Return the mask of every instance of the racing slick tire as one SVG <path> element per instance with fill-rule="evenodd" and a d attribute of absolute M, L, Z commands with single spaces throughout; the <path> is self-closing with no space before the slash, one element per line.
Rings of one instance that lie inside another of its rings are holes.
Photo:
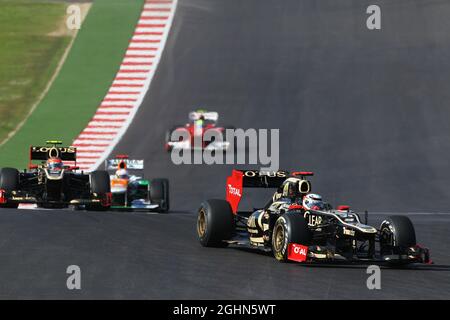
<path fill-rule="evenodd" d="M 232 237 L 235 227 L 234 216 L 230 205 L 226 200 L 218 199 L 210 199 L 202 203 L 198 211 L 197 226 L 197 232 L 199 240 L 202 246 L 207 247 L 225 247 L 229 244 L 223 241 L 228 240 Z"/>
<path fill-rule="evenodd" d="M 412 247 L 416 245 L 416 239 L 415 230 L 413 225 L 410 219 L 406 216 L 401 216 L 397 215 L 395 216 L 390 216 L 381 223 L 380 229 L 380 247 L 382 254 L 400 254 L 404 252 L 408 248 Z"/>
<path fill-rule="evenodd" d="M 101 197 L 107 197 L 107 194 L 110 194 L 111 190 L 110 183 L 110 178 L 108 172 L 103 170 L 99 170 L 91 173 L 90 176 L 90 191 L 92 194 L 95 193 Z M 110 204 L 106 205 L 100 204 L 90 204 L 85 206 L 87 210 L 98 211 L 105 211 L 110 209 Z"/>
<path fill-rule="evenodd" d="M 170 208 L 169 191 L 169 183 L 168 179 L 159 178 L 161 179 L 155 179 L 151 181 L 150 186 L 150 197 L 151 201 L 159 205 L 158 212 L 164 213 L 168 212 Z"/>
<path fill-rule="evenodd" d="M 308 246 L 311 244 L 312 236 L 311 232 L 308 227 L 306 219 L 300 213 L 286 213 L 278 218 L 274 226 L 272 236 L 272 250 L 275 258 L 279 261 L 284 262 L 288 261 L 288 247 L 289 243 L 294 243 Z"/>
<path fill-rule="evenodd" d="M 237 139 L 235 136 L 233 139 L 233 141 L 228 141 L 226 135 L 226 130 L 228 129 L 232 130 L 236 130 L 237 129 L 233 126 L 225 126 L 223 131 L 222 134 L 224 143 L 225 141 L 229 142 L 233 144 L 233 151 L 236 156 L 238 152 Z M 245 150 L 244 151 L 245 153 Z"/>
<path fill-rule="evenodd" d="M 0 170 L 0 189 L 2 189 L 6 191 L 7 192 L 16 191 L 19 183 L 19 172 L 17 169 L 13 168 L 3 168 L 1 169 Z M 4 204 L 0 204 L 0 208 L 18 208 L 19 203 L 6 203 Z"/>

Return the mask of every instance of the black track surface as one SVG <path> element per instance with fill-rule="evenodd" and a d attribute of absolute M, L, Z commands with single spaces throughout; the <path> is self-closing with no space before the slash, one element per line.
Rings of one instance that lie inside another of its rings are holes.
<path fill-rule="evenodd" d="M 450 224 L 449 215 L 412 215 L 419 241 L 431 247 L 435 264 L 430 266 L 420 266 L 405 270 L 381 269 L 381 290 L 367 290 L 366 265 L 342 266 L 305 266 L 293 263 L 285 264 L 279 263 L 270 255 L 235 248 L 218 249 L 201 247 L 196 238 L 194 214 L 174 213 L 166 215 L 155 215 L 116 213 L 58 212 L 51 211 L 8 210 L 1 210 L 0 223 L 1 242 L 0 247 L 0 276 L 0 298 L 34 298 L 47 299 L 54 298 L 193 299 L 350 299 L 450 299 L 450 274 L 449 243 L 442 241 L 447 237 Z M 69 291 L 66 287 L 68 265 L 78 265 L 81 269 L 81 290 Z M 377 226 L 385 216 L 371 216 L 371 221 Z"/>
<path fill-rule="evenodd" d="M 146 161 L 148 177 L 165 177 L 170 178 L 172 214 L 159 215 L 0 210 L 0 297 L 75 298 L 330 298 L 372 298 L 405 299 L 450 298 L 449 214 L 411 214 L 420 243 L 431 248 L 436 265 L 405 270 L 382 270 L 382 290 L 369 291 L 366 286 L 365 266 L 347 266 L 307 267 L 296 264 L 279 264 L 271 256 L 234 249 L 209 249 L 200 247 L 196 240 L 194 211 L 203 199 L 224 197 L 224 182 L 232 166 L 173 165 L 163 149 L 164 134 L 168 128 L 185 122 L 189 111 L 201 107 L 219 111 L 222 124 L 243 128 L 280 128 L 280 162 L 283 169 L 314 170 L 313 188 L 334 204 L 344 203 L 360 210 L 398 212 L 450 212 L 450 121 L 450 35 L 450 2 L 438 0 L 420 0 L 376 1 L 382 7 L 382 31 L 369 31 L 366 27 L 366 8 L 373 1 L 325 0 L 248 0 L 244 1 L 180 0 L 170 37 L 150 92 L 129 131 L 115 150 Z M 66 267 L 71 264 L 81 265 L 82 273 L 82 291 L 72 293 L 65 288 Z M 376 226 L 385 215 L 373 215 L 372 221 Z M 262 204 L 255 198 L 255 207 Z"/>

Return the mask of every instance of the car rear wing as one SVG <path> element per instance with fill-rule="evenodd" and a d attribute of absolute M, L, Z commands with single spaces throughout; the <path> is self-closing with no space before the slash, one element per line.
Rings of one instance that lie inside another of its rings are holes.
<path fill-rule="evenodd" d="M 233 213 L 236 214 L 241 199 L 243 194 L 243 188 L 271 188 L 276 189 L 280 188 L 286 179 L 290 177 L 299 177 L 303 179 L 308 176 L 312 176 L 313 172 L 298 171 L 292 172 L 281 170 L 278 171 L 264 172 L 256 170 L 233 170 L 231 175 L 227 178 L 226 185 L 226 200 L 230 203 Z"/>
<path fill-rule="evenodd" d="M 50 158 L 54 157 L 59 158 L 63 161 L 68 161 L 75 162 L 76 166 L 76 155 L 77 149 L 74 147 L 60 147 L 55 145 L 51 146 L 30 146 L 30 157 L 29 168 L 37 167 L 31 161 L 45 161 Z"/>
<path fill-rule="evenodd" d="M 144 168 L 144 160 L 137 160 L 122 158 L 118 158 L 114 159 L 110 159 L 105 161 L 105 170 L 115 170 L 119 169 L 119 165 L 123 166 L 124 167 L 120 167 L 124 169 L 137 170 L 143 170 Z"/>
<path fill-rule="evenodd" d="M 199 120 L 202 115 L 206 121 L 207 120 L 217 122 L 219 117 L 217 112 L 196 112 L 194 111 L 189 113 L 189 119 L 192 121 Z"/>
<path fill-rule="evenodd" d="M 263 172 L 255 170 L 243 170 L 245 171 L 240 171 L 242 174 L 243 183 L 243 187 L 252 188 L 277 188 L 281 186 L 285 179 L 289 177 L 289 172 L 280 170 L 281 171 L 269 172 Z M 233 170 L 238 171 L 240 170 Z"/>
<path fill-rule="evenodd" d="M 237 214 L 238 207 L 243 194 L 243 188 L 279 188 L 289 175 L 288 171 L 263 172 L 255 170 L 233 170 L 231 175 L 227 178 L 226 187 L 226 199 L 230 205 L 234 214 Z"/>

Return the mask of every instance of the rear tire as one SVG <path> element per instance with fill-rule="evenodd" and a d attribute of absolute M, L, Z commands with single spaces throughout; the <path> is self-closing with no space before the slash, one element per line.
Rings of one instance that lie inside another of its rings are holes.
<path fill-rule="evenodd" d="M 99 170 L 91 173 L 90 176 L 90 190 L 91 194 L 95 193 L 101 198 L 106 198 L 109 193 L 111 192 L 110 179 L 108 172 L 103 170 Z M 86 210 L 93 211 L 105 211 L 110 209 L 110 205 L 105 206 L 101 204 L 91 204 L 86 206 Z"/>
<path fill-rule="evenodd" d="M 98 170 L 100 171 L 95 171 L 90 174 L 91 193 L 104 194 L 109 193 L 111 189 L 110 184 L 110 178 L 108 172 L 103 170 Z"/>
<path fill-rule="evenodd" d="M 2 189 L 9 193 L 18 189 L 19 183 L 19 172 L 17 169 L 13 168 L 4 168 L 0 169 L 0 189 Z M 19 203 L 7 203 L 5 204 L 0 204 L 0 208 L 18 208 Z"/>
<path fill-rule="evenodd" d="M 172 148 L 171 146 L 169 146 L 170 139 L 172 132 L 173 131 L 168 130 L 167 132 L 166 130 L 165 137 L 165 149 L 168 153 L 169 152 L 173 149 Z"/>
<path fill-rule="evenodd" d="M 225 247 L 229 244 L 223 241 L 228 240 L 232 237 L 235 227 L 234 216 L 230 205 L 227 201 L 219 199 L 212 199 L 203 202 L 198 210 L 197 227 L 197 232 L 199 240 L 202 246 L 207 247 Z"/>
<path fill-rule="evenodd" d="M 166 131 L 165 136 L 165 148 L 167 152 L 169 152 L 174 148 L 170 146 L 167 144 L 170 142 L 172 142 L 171 137 L 172 133 L 177 129 L 179 128 L 183 128 L 183 126 L 181 125 L 177 126 L 175 126 L 171 128 L 172 129 Z"/>
<path fill-rule="evenodd" d="M 284 262 L 288 261 L 288 247 L 289 243 L 294 243 L 308 246 L 311 244 L 312 236 L 311 232 L 305 219 L 300 213 L 286 213 L 278 218 L 274 225 L 272 237 L 272 250 L 275 258 L 279 261 Z"/>
<path fill-rule="evenodd" d="M 150 187 L 150 198 L 152 203 L 154 202 L 160 206 L 158 211 L 162 213 L 166 213 L 170 210 L 169 187 L 169 183 L 168 179 L 161 178 L 157 179 L 151 180 Z"/>
<path fill-rule="evenodd" d="M 223 136 L 223 141 L 225 142 L 229 142 L 233 144 L 233 151 L 235 156 L 237 156 L 238 151 L 239 151 L 237 147 L 237 139 L 234 135 L 233 140 L 234 141 L 229 141 L 227 140 L 226 131 L 228 129 L 236 130 L 237 129 L 233 126 L 225 126 L 222 134 Z M 244 151 L 245 153 L 245 150 Z"/>

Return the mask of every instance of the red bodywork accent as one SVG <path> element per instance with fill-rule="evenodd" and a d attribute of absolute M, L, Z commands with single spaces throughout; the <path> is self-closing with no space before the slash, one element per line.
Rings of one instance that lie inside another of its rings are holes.
<path fill-rule="evenodd" d="M 224 130 L 221 128 L 216 128 L 214 124 L 210 124 L 206 125 L 202 128 L 200 130 L 195 128 L 195 126 L 191 124 L 186 124 L 186 128 L 189 132 L 191 139 L 191 148 L 192 146 L 196 147 L 195 142 L 196 136 L 198 140 L 199 136 L 201 136 L 201 148 L 205 148 L 209 142 L 204 141 L 204 136 L 206 131 L 214 129 L 215 130 Z"/>
<path fill-rule="evenodd" d="M 106 193 L 104 198 L 101 199 L 101 204 L 103 207 L 107 207 L 111 206 L 112 200 L 112 193 L 110 192 L 108 193 Z"/>
<path fill-rule="evenodd" d="M 313 176 L 314 174 L 313 172 L 299 171 L 297 172 L 292 172 L 291 175 L 296 176 Z"/>
<path fill-rule="evenodd" d="M 231 207 L 234 214 L 238 213 L 237 212 L 238 206 L 240 201 L 242 197 L 243 187 L 243 173 L 237 170 L 233 170 L 231 176 L 228 177 L 226 183 L 226 199 L 229 203 Z"/>
<path fill-rule="evenodd" d="M 115 158 L 118 159 L 127 159 L 130 157 L 127 155 L 123 154 L 119 154 L 118 156 L 117 154 Z"/>
<path fill-rule="evenodd" d="M 203 127 L 200 129 L 196 129 L 194 125 L 190 123 L 189 123 L 184 127 L 180 127 L 174 130 L 187 130 L 189 134 L 191 147 L 198 147 L 194 144 L 200 140 L 202 150 L 204 148 L 205 148 L 210 141 L 204 141 L 204 136 L 206 131 L 211 130 L 216 130 L 220 132 L 221 132 L 225 129 L 221 127 L 216 127 L 215 124 L 208 124 Z"/>
<path fill-rule="evenodd" d="M 289 210 L 301 210 L 305 208 L 301 205 L 299 204 L 291 204 L 288 209 Z"/>
<path fill-rule="evenodd" d="M 288 246 L 288 259 L 293 261 L 302 262 L 306 261 L 307 258 L 308 248 L 307 246 L 299 245 L 301 244 L 290 243 Z"/>
<path fill-rule="evenodd" d="M 347 205 L 339 205 L 337 208 L 337 210 L 344 211 L 349 211 L 350 209 L 351 208 Z"/>
<path fill-rule="evenodd" d="M 0 204 L 4 204 L 7 203 L 6 192 L 4 189 L 0 189 Z"/>

